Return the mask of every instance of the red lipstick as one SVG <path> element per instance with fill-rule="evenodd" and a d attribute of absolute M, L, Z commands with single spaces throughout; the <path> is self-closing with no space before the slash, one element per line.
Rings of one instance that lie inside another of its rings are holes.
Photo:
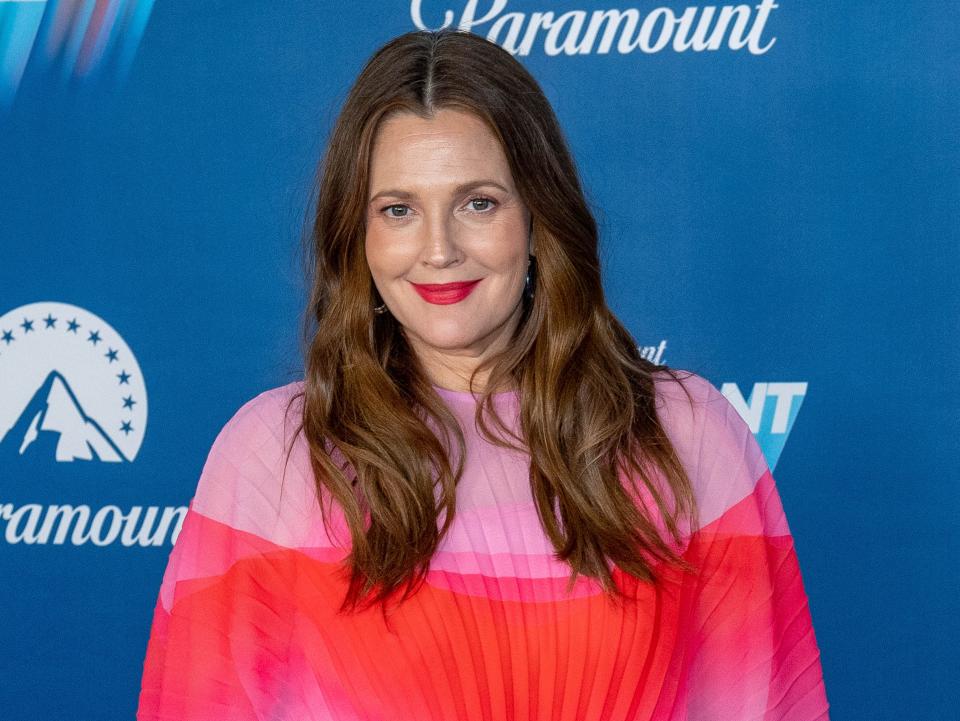
<path fill-rule="evenodd" d="M 413 287 L 424 300 L 433 304 L 445 305 L 457 303 L 467 297 L 481 279 L 456 282 L 441 284 L 422 284 L 412 283 Z"/>

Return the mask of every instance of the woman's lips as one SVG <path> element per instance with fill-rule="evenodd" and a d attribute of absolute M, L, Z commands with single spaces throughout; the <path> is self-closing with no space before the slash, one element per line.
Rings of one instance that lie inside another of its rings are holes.
<path fill-rule="evenodd" d="M 422 284 L 412 283 L 413 287 L 423 299 L 429 303 L 443 305 L 456 303 L 466 298 L 481 279 L 440 284 Z"/>

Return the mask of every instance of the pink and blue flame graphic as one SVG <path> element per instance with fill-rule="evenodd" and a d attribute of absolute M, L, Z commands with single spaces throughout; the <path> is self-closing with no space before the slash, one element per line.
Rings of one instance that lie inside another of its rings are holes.
<path fill-rule="evenodd" d="M 13 102 L 29 61 L 65 81 L 75 78 L 81 81 L 93 78 L 108 65 L 116 80 L 122 82 L 131 65 L 154 4 L 154 0 L 0 0 L 0 109 L 9 108 Z"/>

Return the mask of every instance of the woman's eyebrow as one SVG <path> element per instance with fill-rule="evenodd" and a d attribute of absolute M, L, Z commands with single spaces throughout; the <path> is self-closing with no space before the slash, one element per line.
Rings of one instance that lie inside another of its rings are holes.
<path fill-rule="evenodd" d="M 505 187 L 496 181 L 491 179 L 479 179 L 470 181 L 457 185 L 452 191 L 452 196 L 457 196 L 482 186 L 492 186 L 497 188 L 506 193 L 510 192 Z M 367 201 L 372 202 L 378 198 L 386 196 L 402 199 L 407 199 L 414 198 L 415 194 L 410 192 L 397 189 L 380 190 Z"/>

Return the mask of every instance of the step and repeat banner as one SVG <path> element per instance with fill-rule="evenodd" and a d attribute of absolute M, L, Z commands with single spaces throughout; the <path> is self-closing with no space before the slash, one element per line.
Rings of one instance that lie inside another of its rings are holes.
<path fill-rule="evenodd" d="M 748 5 L 524 0 L 296 1 L 0 1 L 0 719 L 130 719 L 134 714 L 150 620 L 164 567 L 213 438 L 236 409 L 259 392 L 302 377 L 299 337 L 305 283 L 299 250 L 316 165 L 347 89 L 370 54 L 390 38 L 414 28 L 462 27 L 504 46 L 539 78 L 566 131 L 600 227 L 608 301 L 652 361 L 698 372 L 717 386 L 751 426 L 775 475 L 800 558 L 834 719 L 952 718 L 948 702 L 960 656 L 957 459 L 960 448 L 960 189 L 958 11 L 953 3 L 763 1 Z"/>

